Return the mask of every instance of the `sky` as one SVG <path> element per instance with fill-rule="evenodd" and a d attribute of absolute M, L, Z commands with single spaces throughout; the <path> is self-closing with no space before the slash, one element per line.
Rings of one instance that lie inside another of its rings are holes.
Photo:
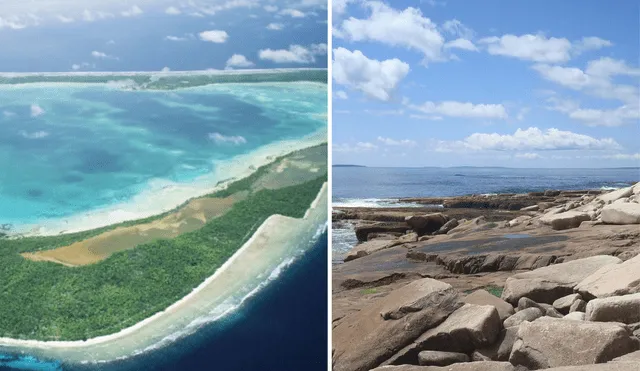
<path fill-rule="evenodd" d="M 327 0 L 28 0 L 2 0 L 0 7 L 0 72 L 136 71 L 187 70 L 266 68 L 327 68 Z"/>
<path fill-rule="evenodd" d="M 551 1 L 441 0 L 405 1 L 333 0 L 333 23 L 333 163 L 399 167 L 430 166 L 498 166 L 532 168 L 563 167 L 617 167 L 640 166 L 640 106 L 638 89 L 640 81 L 640 9 L 637 1 L 606 2 L 594 0 Z"/>

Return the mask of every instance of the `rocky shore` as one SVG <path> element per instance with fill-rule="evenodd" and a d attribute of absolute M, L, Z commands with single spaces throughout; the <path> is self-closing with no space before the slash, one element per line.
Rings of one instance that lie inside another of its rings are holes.
<path fill-rule="evenodd" d="M 396 370 L 401 371 L 499 371 L 551 369 L 565 371 L 615 370 L 620 371 L 640 370 L 640 188 L 639 184 L 612 192 L 592 191 L 550 191 L 526 194 L 480 195 L 450 198 L 404 199 L 425 207 L 388 209 L 334 208 L 333 228 L 352 228 L 359 242 L 333 269 L 333 370 L 340 371 Z"/>

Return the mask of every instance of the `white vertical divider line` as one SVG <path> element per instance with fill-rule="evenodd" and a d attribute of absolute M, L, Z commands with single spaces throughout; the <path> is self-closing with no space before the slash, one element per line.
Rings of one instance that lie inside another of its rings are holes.
<path fill-rule="evenodd" d="M 327 288 L 327 303 L 328 307 L 327 326 L 328 341 L 327 352 L 327 363 L 328 371 L 332 369 L 332 329 L 331 325 L 332 313 L 332 223 L 332 192 L 333 188 L 332 167 L 332 133 L 333 119 L 332 98 L 333 94 L 332 73 L 332 0 L 328 0 L 327 17 L 328 15 L 327 28 L 327 41 L 328 51 L 327 56 L 328 60 L 327 69 L 328 67 L 327 83 L 328 90 L 327 94 L 328 104 L 327 120 L 328 126 L 328 136 L 327 140 L 328 160 L 327 164 L 328 178 L 328 200 L 327 204 L 328 210 L 328 231 Z"/>

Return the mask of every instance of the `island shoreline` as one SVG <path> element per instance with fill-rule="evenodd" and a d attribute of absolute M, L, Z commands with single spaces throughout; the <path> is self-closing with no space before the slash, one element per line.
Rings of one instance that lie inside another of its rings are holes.
<path fill-rule="evenodd" d="M 177 313 L 183 306 L 187 306 L 198 299 L 199 294 L 237 263 L 246 252 L 254 245 L 256 241 L 263 236 L 270 225 L 282 218 L 301 222 L 309 220 L 313 211 L 317 211 L 321 213 L 327 210 L 320 205 L 322 200 L 327 198 L 328 188 L 329 183 L 325 182 L 315 198 L 306 211 L 303 218 L 291 218 L 276 214 L 271 215 L 260 225 L 249 239 L 221 266 L 209 277 L 195 288 L 188 294 L 166 308 L 139 322 L 116 333 L 97 337 L 81 341 L 48 341 L 26 340 L 7 338 L 0 338 L 0 347 L 27 352 L 31 350 L 57 350 L 61 351 L 82 349 L 111 342 L 130 336 L 135 335 L 136 331 L 149 327 L 164 317 Z M 141 350 L 131 352 L 113 359 L 116 360 L 143 353 L 147 350 L 155 349 L 154 344 Z M 291 263 L 291 258 L 277 265 L 274 270 L 280 270 L 282 264 L 287 265 Z M 251 296 L 262 287 L 261 283 L 246 296 Z M 325 224 L 317 227 L 326 229 L 329 225 Z M 216 319 L 228 314 L 229 311 L 226 311 Z M 96 362 L 108 362 L 112 360 L 101 360 Z M 320 235 L 316 231 L 314 238 Z M 238 306 L 244 302 L 245 296 Z"/>
<path fill-rule="evenodd" d="M 136 195 L 127 201 L 65 217 L 41 221 L 36 224 L 11 225 L 11 229 L 1 231 L 9 238 L 30 237 L 42 237 L 76 233 L 89 231 L 114 225 L 149 218 L 171 211 L 193 199 L 223 190 L 234 182 L 250 176 L 260 167 L 271 164 L 279 157 L 288 155 L 292 153 L 326 143 L 326 129 L 323 128 L 301 138 L 278 141 L 261 147 L 252 152 L 233 157 L 218 164 L 215 170 L 199 177 L 186 184 L 174 183 L 167 184 L 159 188 L 149 188 Z M 145 211 L 141 212 L 141 205 L 146 205 Z M 160 198 L 165 201 L 161 204 L 157 202 Z M 240 167 L 237 163 L 244 164 Z M 212 188 L 209 184 L 215 184 Z M 217 176 L 222 173 L 226 175 Z"/>

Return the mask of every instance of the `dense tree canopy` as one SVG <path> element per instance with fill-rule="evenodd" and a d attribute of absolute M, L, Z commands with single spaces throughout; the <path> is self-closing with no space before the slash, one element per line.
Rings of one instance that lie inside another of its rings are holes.
<path fill-rule="evenodd" d="M 23 258 L 20 253 L 57 248 L 97 235 L 115 226 L 79 233 L 58 236 L 12 239 L 0 239 L 0 337 L 45 340 L 80 340 L 113 333 L 130 326 L 164 309 L 187 294 L 211 275 L 242 246 L 270 215 L 279 214 L 294 217 L 302 217 L 326 180 L 326 174 L 304 184 L 273 190 L 263 190 L 250 194 L 248 198 L 235 204 L 232 209 L 220 217 L 210 221 L 201 229 L 167 240 L 158 240 L 116 253 L 100 263 L 77 267 L 69 267 L 49 262 L 35 262 Z M 208 197 L 221 197 L 239 190 L 246 190 L 252 182 L 264 169 L 260 169 L 251 177 L 238 181 L 226 190 Z M 144 222 L 161 217 L 157 216 L 145 220 L 120 224 L 129 225 Z"/>

